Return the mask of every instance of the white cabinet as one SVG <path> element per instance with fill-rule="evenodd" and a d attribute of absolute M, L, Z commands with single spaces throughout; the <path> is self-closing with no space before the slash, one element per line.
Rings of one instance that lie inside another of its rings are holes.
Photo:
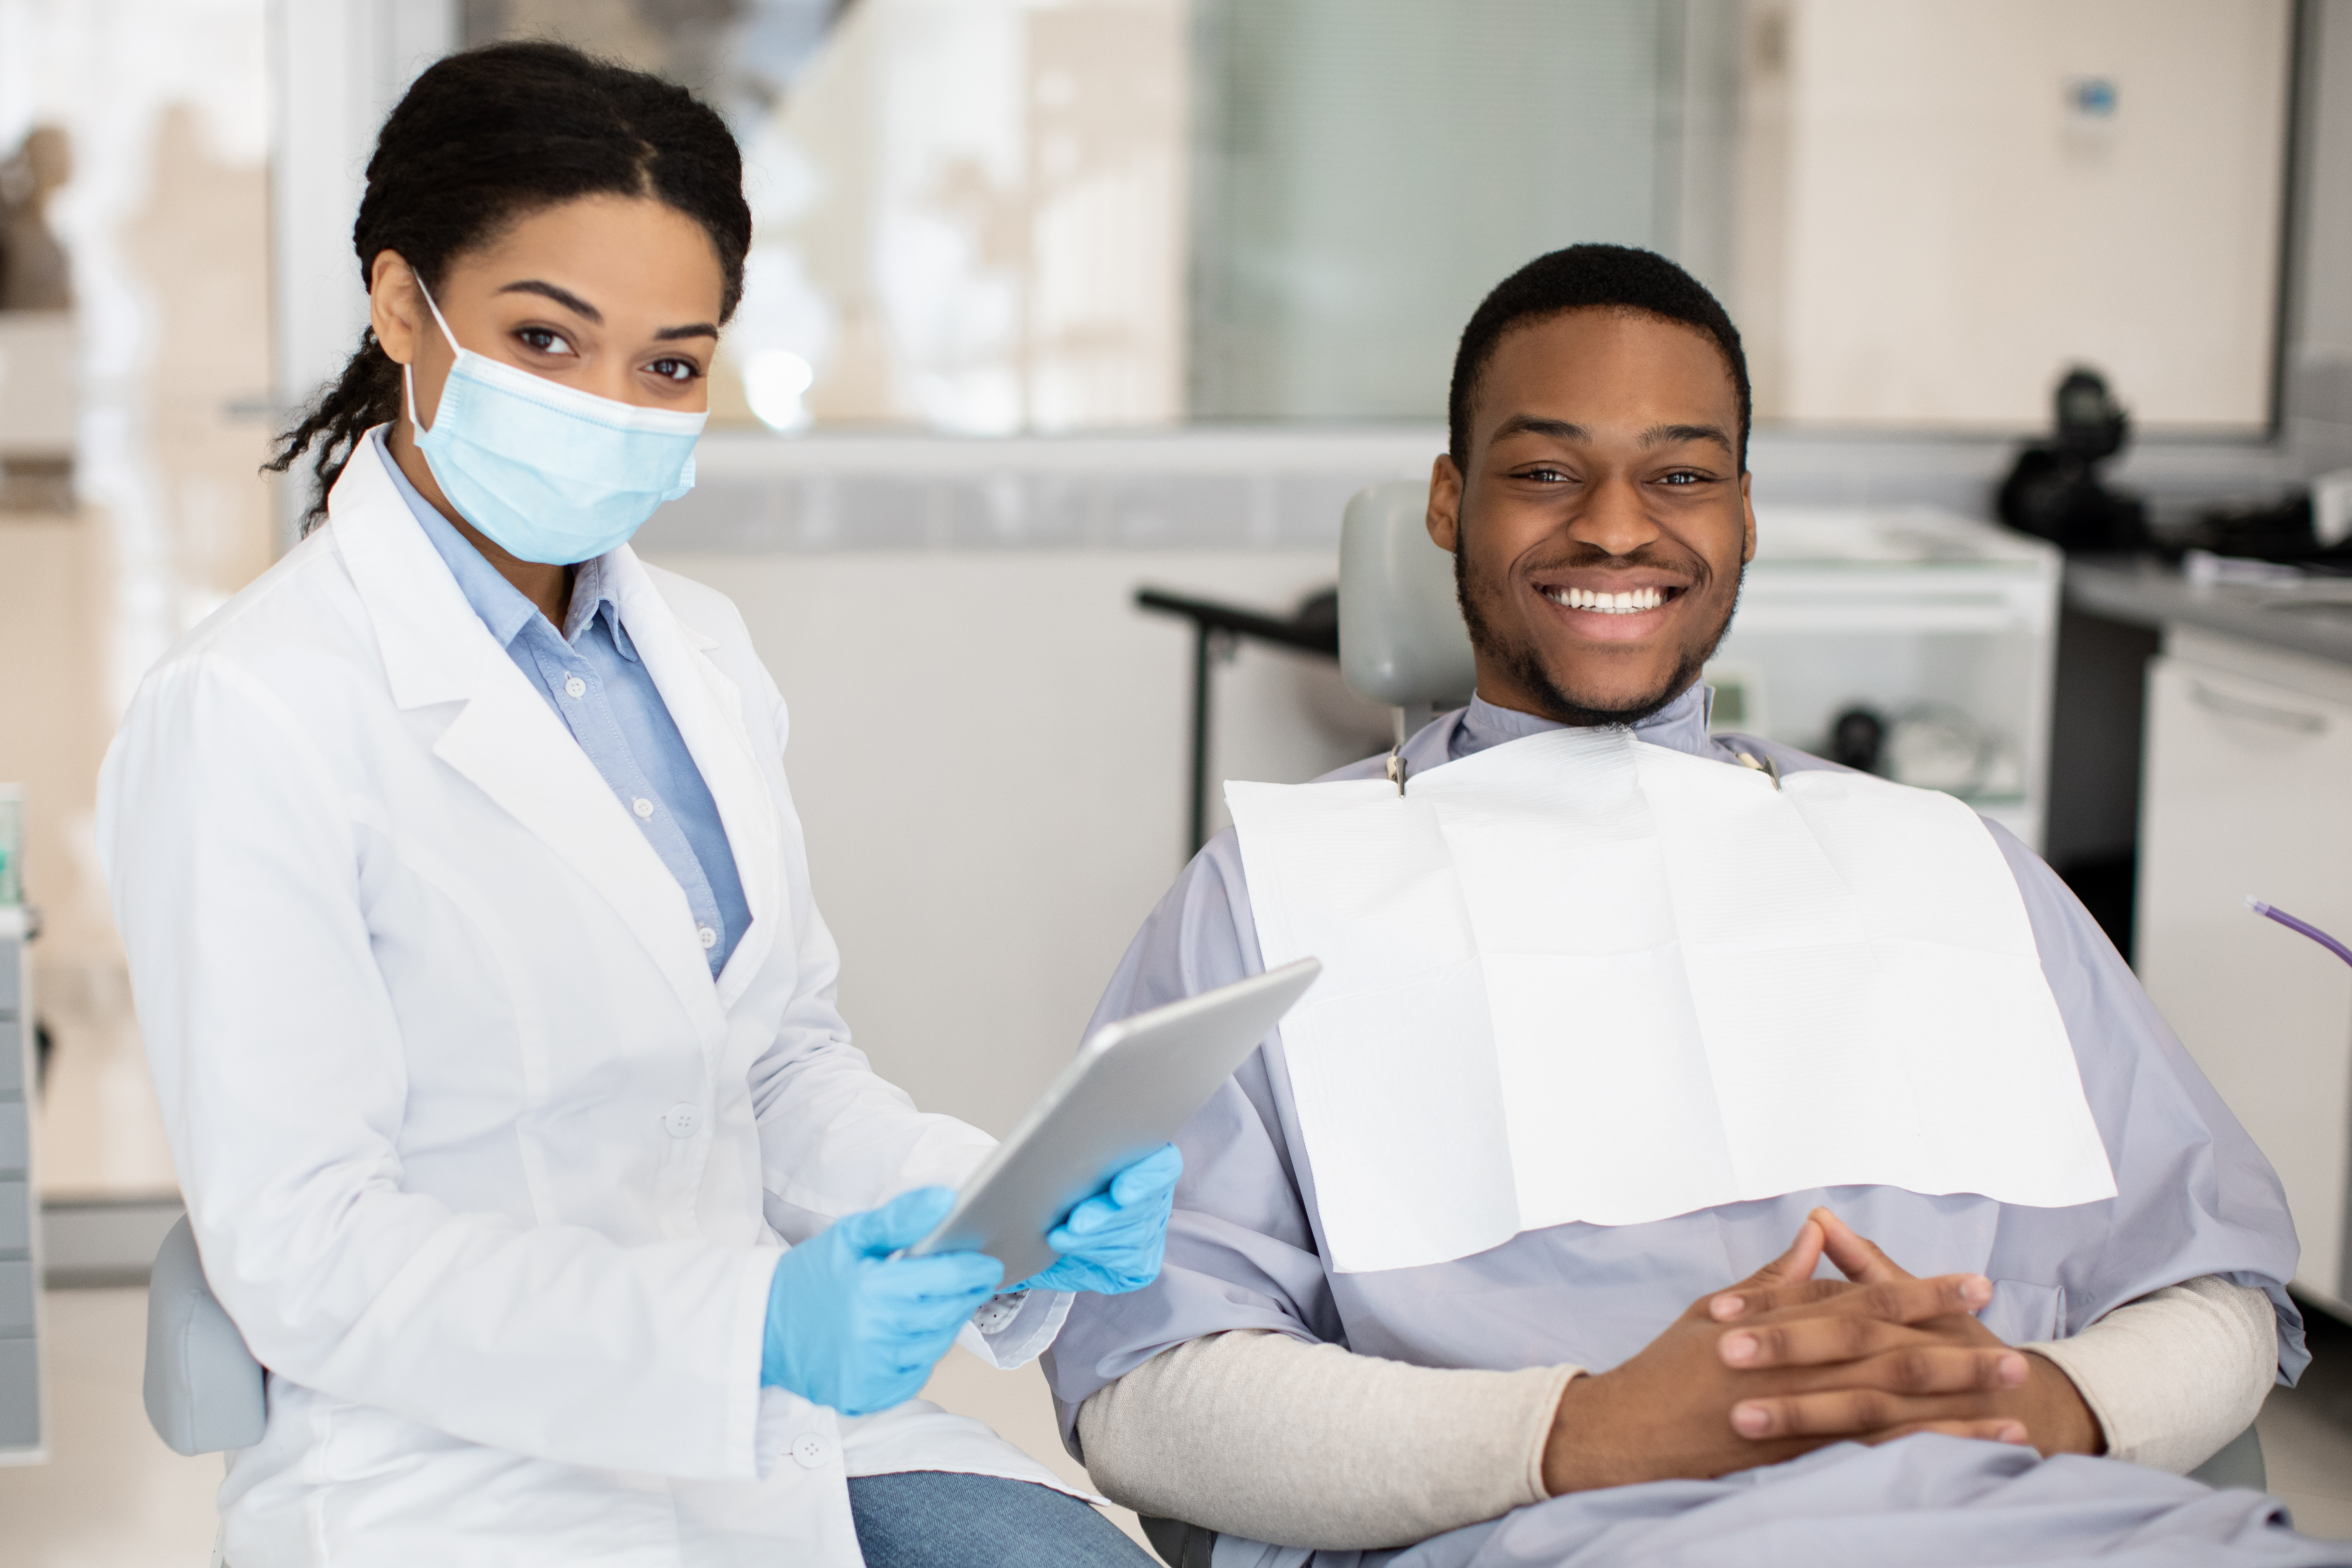
<path fill-rule="evenodd" d="M 1931 710 L 1954 717 L 1981 737 L 1981 752 L 1972 778 L 1951 791 L 2038 849 L 2042 842 L 2062 557 L 2046 543 L 1932 509 L 1815 509 L 1762 506 L 1758 511 L 1758 554 L 1745 574 L 1738 613 L 1706 672 L 1717 690 L 1717 729 L 1753 732 L 1821 753 L 1838 712 L 1859 704 L 1890 721 Z"/>
<path fill-rule="evenodd" d="M 2249 893 L 2340 936 L 2352 931 L 2352 669 L 2234 640 L 2173 627 L 2149 674 L 2137 918 L 2137 971 L 2153 1001 L 2281 1175 L 2303 1247 L 2296 1287 L 2340 1312 L 2352 1296 L 2347 1281 L 2347 1155 L 2352 1130 L 2352 969 L 2316 944 L 2246 910 Z"/>

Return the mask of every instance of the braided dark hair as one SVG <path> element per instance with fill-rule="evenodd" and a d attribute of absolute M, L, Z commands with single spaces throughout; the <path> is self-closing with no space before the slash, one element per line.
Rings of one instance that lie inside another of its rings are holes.
<path fill-rule="evenodd" d="M 444 58 L 421 73 L 388 117 L 379 135 L 352 235 L 364 285 L 379 252 L 394 250 L 433 288 L 454 258 L 493 241 L 509 224 L 544 207 L 595 194 L 654 197 L 698 222 L 709 235 L 724 269 L 722 322 L 739 304 L 751 228 L 738 147 L 719 115 L 679 87 L 548 41 L 497 43 Z M 326 497 L 366 431 L 400 413 L 402 375 L 369 329 L 341 374 L 282 437 L 266 471 L 284 472 L 315 445 L 315 493 L 303 524 L 306 532 L 325 516 Z"/>

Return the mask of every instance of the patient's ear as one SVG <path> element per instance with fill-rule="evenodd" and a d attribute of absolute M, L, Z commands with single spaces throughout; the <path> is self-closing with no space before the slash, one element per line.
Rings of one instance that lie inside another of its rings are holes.
<path fill-rule="evenodd" d="M 1425 522 L 1430 537 L 1438 547 L 1451 554 L 1456 552 L 1459 541 L 1459 513 L 1464 486 L 1461 472 L 1449 454 L 1442 454 L 1433 460 L 1429 489 Z"/>

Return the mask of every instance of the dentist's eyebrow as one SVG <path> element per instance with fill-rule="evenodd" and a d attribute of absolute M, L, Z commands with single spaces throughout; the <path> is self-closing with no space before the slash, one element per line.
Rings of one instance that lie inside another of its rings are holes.
<path fill-rule="evenodd" d="M 525 279 L 502 286 L 496 293 L 521 292 L 538 295 L 549 299 L 593 324 L 604 325 L 603 313 L 593 305 L 560 287 L 537 279 Z M 717 339 L 719 332 L 715 323 L 698 322 L 657 330 L 652 336 L 656 342 L 670 342 L 701 338 Z"/>
<path fill-rule="evenodd" d="M 1488 440 L 1496 441 L 1519 434 L 1532 434 L 1571 442 L 1588 441 L 1591 433 L 1584 426 L 1566 421 L 1523 414 L 1507 417 L 1496 428 Z"/>
<path fill-rule="evenodd" d="M 1680 444 L 1692 441 L 1711 441 L 1729 451 L 1735 450 L 1732 441 L 1721 428 L 1713 426 L 1679 424 L 1657 426 L 1644 431 L 1640 438 L 1640 445 L 1644 448 Z"/>
<path fill-rule="evenodd" d="M 523 292 L 545 297 L 594 324 L 603 325 L 604 320 L 601 311 L 586 301 L 561 288 L 542 280 L 526 279 L 507 284 L 497 289 L 496 293 Z"/>

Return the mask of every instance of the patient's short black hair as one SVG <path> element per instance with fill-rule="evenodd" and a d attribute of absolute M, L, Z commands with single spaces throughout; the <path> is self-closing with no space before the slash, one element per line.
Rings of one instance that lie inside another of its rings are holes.
<path fill-rule="evenodd" d="M 1482 376 L 1501 337 L 1515 325 L 1573 310 L 1591 308 L 1636 311 L 1687 325 L 1711 338 L 1726 360 L 1735 387 L 1738 411 L 1738 458 L 1743 471 L 1752 416 L 1751 386 L 1739 334 L 1722 306 L 1705 287 L 1673 261 L 1648 250 L 1605 244 L 1581 244 L 1540 256 L 1504 280 L 1482 302 L 1465 329 L 1455 357 L 1449 395 L 1449 449 L 1457 466 L 1466 466 L 1472 409 Z"/>

